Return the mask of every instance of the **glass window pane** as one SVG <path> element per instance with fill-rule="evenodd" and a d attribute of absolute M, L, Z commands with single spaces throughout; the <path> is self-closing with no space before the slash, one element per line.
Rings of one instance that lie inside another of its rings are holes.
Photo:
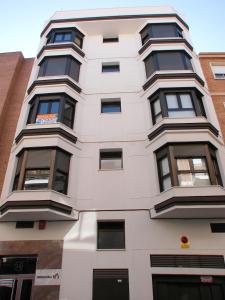
<path fill-rule="evenodd" d="M 65 103 L 64 112 L 64 117 L 69 120 L 72 120 L 73 119 L 74 111 L 74 107 L 71 103 L 67 102 Z"/>
<path fill-rule="evenodd" d="M 37 109 L 38 113 L 36 114 L 47 114 L 48 112 L 48 102 L 44 101 L 41 101 L 40 103 L 39 101 L 38 110 Z"/>
<path fill-rule="evenodd" d="M 183 70 L 187 68 L 183 60 L 183 56 L 186 56 L 181 52 L 167 51 L 169 52 L 158 52 L 157 55 L 159 67 L 160 70 Z"/>
<path fill-rule="evenodd" d="M 193 177 L 191 173 L 187 173 L 183 174 L 182 173 L 178 175 L 178 181 L 180 186 L 192 186 L 194 185 L 193 181 Z"/>
<path fill-rule="evenodd" d="M 63 34 L 61 33 L 56 33 L 55 35 L 54 42 L 61 42 L 63 39 Z"/>
<path fill-rule="evenodd" d="M 151 25 L 152 37 L 156 38 L 165 37 L 177 37 L 179 36 L 177 30 L 176 31 L 177 26 L 174 24 L 153 24 L 155 25 Z"/>
<path fill-rule="evenodd" d="M 169 165 L 168 160 L 167 156 L 166 158 L 165 156 L 164 158 L 160 160 L 160 167 L 162 175 L 163 176 L 169 173 L 170 173 Z"/>
<path fill-rule="evenodd" d="M 51 58 L 53 57 L 45 59 L 47 60 L 47 68 L 46 68 L 44 76 L 50 76 L 65 75 L 66 71 L 66 67 L 67 59 L 66 57 L 57 57 Z"/>
<path fill-rule="evenodd" d="M 101 111 L 102 113 L 117 112 L 121 112 L 121 103 L 119 102 L 102 102 L 101 107 Z"/>
<path fill-rule="evenodd" d="M 193 108 L 192 100 L 190 94 L 180 94 L 180 96 L 182 108 Z"/>
<path fill-rule="evenodd" d="M 167 94 L 166 96 L 166 100 L 168 109 L 178 108 L 178 103 L 177 96 L 174 94 Z"/>
<path fill-rule="evenodd" d="M 195 117 L 196 115 L 194 111 L 195 110 L 186 110 L 188 111 L 182 110 L 177 111 L 179 110 L 175 111 L 168 111 L 168 116 L 171 118 L 186 118 Z"/>
<path fill-rule="evenodd" d="M 51 157 L 51 150 L 29 150 L 28 153 L 26 165 L 26 168 L 38 168 L 36 169 L 43 168 L 48 168 L 50 167 Z"/>
<path fill-rule="evenodd" d="M 75 35 L 74 43 L 80 47 L 82 46 L 82 39 L 80 37 L 76 36 Z"/>
<path fill-rule="evenodd" d="M 53 189 L 58 192 L 62 193 L 66 193 L 67 191 L 67 180 L 68 176 L 62 172 L 58 171 L 56 171 L 54 180 Z"/>
<path fill-rule="evenodd" d="M 124 249 L 125 247 L 124 225 L 124 222 L 98 222 L 98 249 Z"/>
<path fill-rule="evenodd" d="M 146 73 L 147 78 L 153 74 L 156 70 L 156 65 L 155 67 L 153 56 L 155 55 L 149 55 L 144 61 L 145 65 Z"/>
<path fill-rule="evenodd" d="M 76 81 L 80 80 L 79 79 L 80 63 L 73 59 L 70 59 L 70 71 L 68 75 L 73 79 Z"/>
<path fill-rule="evenodd" d="M 36 169 L 38 170 L 26 170 L 25 174 L 23 190 L 30 190 L 47 189 L 48 187 L 49 178 L 50 174 L 50 170 L 40 170 Z"/>
<path fill-rule="evenodd" d="M 206 165 L 206 161 L 205 158 L 193 158 L 192 160 L 194 168 L 194 170 L 205 170 L 207 169 Z"/>
<path fill-rule="evenodd" d="M 72 39 L 72 33 L 64 33 L 64 41 L 71 41 Z"/>
<path fill-rule="evenodd" d="M 158 99 L 154 101 L 153 104 L 154 115 L 156 115 L 161 112 L 161 109 L 160 100 Z"/>
<path fill-rule="evenodd" d="M 68 173 L 69 172 L 70 160 L 70 155 L 62 151 L 58 150 L 57 149 L 56 156 L 56 169 L 61 171 L 65 173 Z"/>
<path fill-rule="evenodd" d="M 181 171 L 188 170 L 186 171 L 190 170 L 190 166 L 189 159 L 177 159 L 177 167 L 178 171 L 183 170 Z"/>
<path fill-rule="evenodd" d="M 32 280 L 30 279 L 25 279 L 27 280 L 23 280 L 22 287 L 21 291 L 20 300 L 30 300 L 31 298 L 32 282 Z"/>
<path fill-rule="evenodd" d="M 171 179 L 169 175 L 168 177 L 167 177 L 162 180 L 163 190 L 165 190 L 171 187 Z"/>
<path fill-rule="evenodd" d="M 101 169 L 121 169 L 122 167 L 122 159 L 120 158 L 110 158 L 112 159 L 108 158 L 103 158 L 105 159 L 101 159 Z"/>
<path fill-rule="evenodd" d="M 211 184 L 209 178 L 209 174 L 207 173 L 197 173 L 193 174 L 194 185 L 196 186 L 200 186 L 209 185 Z"/>
<path fill-rule="evenodd" d="M 59 106 L 60 102 L 58 101 L 51 101 L 51 106 L 50 113 L 53 114 L 58 114 L 59 112 Z"/>

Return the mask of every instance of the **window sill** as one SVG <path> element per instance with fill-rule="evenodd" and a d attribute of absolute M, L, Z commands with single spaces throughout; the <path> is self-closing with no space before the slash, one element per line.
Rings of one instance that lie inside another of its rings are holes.
<path fill-rule="evenodd" d="M 113 251 L 118 251 L 116 252 L 120 251 L 118 252 L 122 251 L 122 252 L 126 251 L 125 247 L 124 249 L 96 249 L 96 251 L 108 251 L 106 252 Z"/>
<path fill-rule="evenodd" d="M 120 169 L 98 169 L 98 171 L 121 171 L 125 170 L 122 168 Z"/>

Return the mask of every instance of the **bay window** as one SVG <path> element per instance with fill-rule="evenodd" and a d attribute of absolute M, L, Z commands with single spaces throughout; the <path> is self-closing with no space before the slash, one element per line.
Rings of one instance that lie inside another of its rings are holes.
<path fill-rule="evenodd" d="M 156 155 L 158 167 L 158 174 L 159 178 L 160 190 L 163 191 L 173 186 L 179 186 L 188 187 L 195 186 L 218 185 L 222 185 L 222 183 L 216 157 L 216 150 L 211 144 L 189 143 L 190 144 L 183 143 L 178 144 L 169 144 L 156 151 Z"/>
<path fill-rule="evenodd" d="M 43 148 L 33 149 L 24 149 L 18 156 L 18 160 L 14 183 L 13 190 L 42 190 L 51 189 L 61 193 L 67 194 L 68 179 L 70 159 L 70 154 L 60 149 L 53 148 L 41 149 Z"/>

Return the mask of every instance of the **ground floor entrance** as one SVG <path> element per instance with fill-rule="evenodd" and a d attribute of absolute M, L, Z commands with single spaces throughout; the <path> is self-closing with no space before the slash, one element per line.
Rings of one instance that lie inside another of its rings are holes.
<path fill-rule="evenodd" d="M 225 300 L 225 277 L 213 276 L 191 276 L 169 275 L 153 275 L 153 286 L 154 300 Z"/>

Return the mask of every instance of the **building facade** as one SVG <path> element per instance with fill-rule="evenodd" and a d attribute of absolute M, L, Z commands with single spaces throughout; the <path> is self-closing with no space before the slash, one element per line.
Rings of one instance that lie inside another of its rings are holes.
<path fill-rule="evenodd" d="M 123 8 L 60 12 L 56 12 L 43 29 L 39 49 L 31 74 L 16 130 L 1 196 L 0 214 L 1 258 L 0 292 L 6 299 L 95 300 L 112 299 L 135 300 L 168 300 L 172 299 L 225 300 L 224 256 L 225 252 L 225 193 L 224 189 L 225 177 L 224 145 L 220 125 L 205 80 L 198 57 L 194 51 L 186 21 L 172 7 L 155 7 Z"/>

